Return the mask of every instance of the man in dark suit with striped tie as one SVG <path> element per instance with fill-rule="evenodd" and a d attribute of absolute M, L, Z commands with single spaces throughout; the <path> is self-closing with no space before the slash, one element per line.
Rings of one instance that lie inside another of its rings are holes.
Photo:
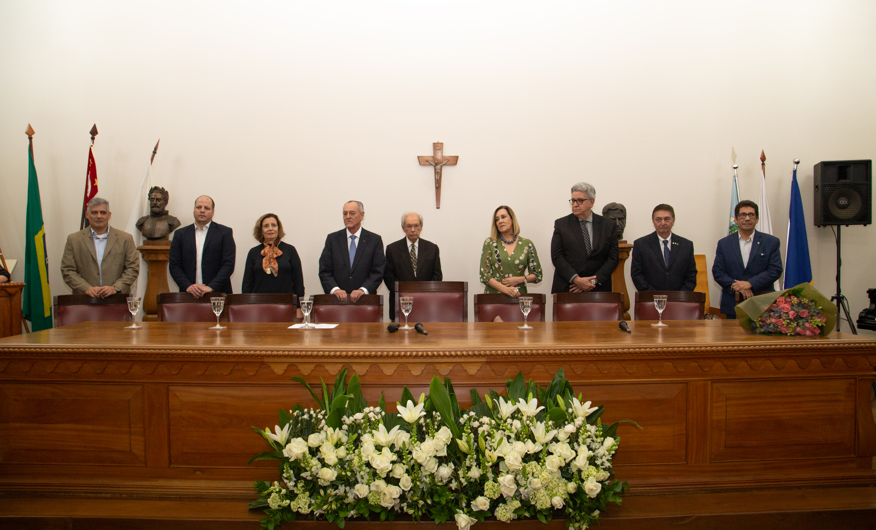
<path fill-rule="evenodd" d="M 363 294 L 376 294 L 384 276 L 386 260 L 381 236 L 366 230 L 361 226 L 364 218 L 364 205 L 359 201 L 348 201 L 343 208 L 343 217 L 345 229 L 332 233 L 327 236 L 324 248 L 319 260 L 319 277 L 325 293 L 332 294 L 342 302 L 348 298 L 355 303 Z"/>
<path fill-rule="evenodd" d="M 386 246 L 386 268 L 384 281 L 389 291 L 389 316 L 391 321 L 395 321 L 395 281 L 441 281 L 443 277 L 438 246 L 420 237 L 423 224 L 422 216 L 417 213 L 412 212 L 402 215 L 402 228 L 407 237 Z"/>
<path fill-rule="evenodd" d="M 570 215 L 556 220 L 551 245 L 551 256 L 555 269 L 551 292 L 612 292 L 611 276 L 619 261 L 618 236 L 615 221 L 596 214 L 592 210 L 595 200 L 595 189 L 590 183 L 580 182 L 572 186 L 570 203 L 572 211 Z"/>
<path fill-rule="evenodd" d="M 694 254 L 694 246 L 691 241 L 672 233 L 675 220 L 674 208 L 667 204 L 660 204 L 652 211 L 652 222 L 655 228 L 654 232 L 635 241 L 632 253 L 631 276 L 637 291 L 693 291 L 696 286 L 697 271 Z"/>

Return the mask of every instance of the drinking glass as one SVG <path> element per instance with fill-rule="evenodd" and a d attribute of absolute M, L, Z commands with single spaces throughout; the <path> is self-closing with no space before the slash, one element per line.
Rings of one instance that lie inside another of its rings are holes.
<path fill-rule="evenodd" d="M 533 329 L 533 327 L 528 324 L 528 314 L 530 314 L 533 297 L 523 296 L 518 298 L 519 302 L 520 308 L 524 316 L 524 325 L 518 327 L 518 329 Z"/>
<path fill-rule="evenodd" d="M 302 312 L 304 315 L 304 325 L 299 329 L 311 329 L 317 327 L 309 323 L 309 316 L 312 310 L 313 304 L 312 298 L 309 298 L 305 300 L 301 300 L 301 304 L 300 302 Z"/>
<path fill-rule="evenodd" d="M 405 326 L 398 329 L 407 330 L 415 329 L 408 325 L 408 316 L 412 310 L 413 301 L 413 297 L 400 297 L 400 308 L 405 317 Z"/>
<path fill-rule="evenodd" d="M 135 317 L 139 310 L 141 301 L 141 297 L 129 296 L 128 295 L 127 300 L 128 309 L 132 316 L 132 324 L 123 329 L 139 329 L 143 327 L 143 326 L 137 324 Z"/>
<path fill-rule="evenodd" d="M 224 307 L 224 297 L 211 297 L 210 300 L 212 305 L 212 309 L 217 318 L 217 322 L 216 326 L 211 327 L 208 329 L 219 330 L 226 329 L 226 327 L 221 325 L 219 321 L 220 316 L 223 311 Z"/>
<path fill-rule="evenodd" d="M 660 328 L 664 327 L 668 327 L 666 323 L 662 323 L 662 313 L 666 307 L 667 299 L 667 295 L 654 295 L 654 303 L 655 307 L 658 311 L 659 315 L 659 319 L 658 323 L 652 324 L 652 327 L 656 327 Z"/>

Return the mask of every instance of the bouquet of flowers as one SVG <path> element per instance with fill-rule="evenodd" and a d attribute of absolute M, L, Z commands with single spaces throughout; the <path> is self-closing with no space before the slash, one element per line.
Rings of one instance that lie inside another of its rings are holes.
<path fill-rule="evenodd" d="M 252 460 L 280 459 L 280 479 L 270 484 L 260 480 L 256 485 L 260 498 L 249 505 L 250 509 L 266 509 L 262 527 L 270 529 L 301 514 L 328 520 L 341 528 L 349 518 L 391 520 L 404 513 L 416 521 L 455 522 L 460 530 L 465 530 L 491 516 L 506 522 L 520 518 L 536 518 L 545 523 L 561 513 L 570 529 L 583 529 L 597 520 L 610 501 L 619 504 L 628 484 L 614 480 L 611 462 L 621 440 L 616 432 L 621 422 L 604 426 L 600 419 L 603 409 L 575 396 L 561 369 L 545 390 L 519 375 L 506 383 L 506 396 L 491 390 L 482 398 L 472 389 L 472 408 L 461 411 L 450 380 L 432 379 L 428 396 L 422 394 L 417 401 L 405 386 L 397 411 L 388 413 L 382 396 L 378 407 L 369 407 L 362 396 L 358 375 L 347 380 L 343 369 L 330 392 L 324 382 L 320 398 L 302 378 L 291 378 L 305 385 L 319 405 L 319 409 L 304 409 L 298 404 L 290 412 L 280 410 L 280 424 L 272 430 L 254 428 L 272 447 Z"/>
<path fill-rule="evenodd" d="M 747 299 L 735 307 L 741 326 L 747 331 L 758 334 L 779 334 L 791 336 L 809 336 L 828 335 L 836 325 L 837 308 L 825 297 L 807 282 L 783 291 L 767 293 Z"/>

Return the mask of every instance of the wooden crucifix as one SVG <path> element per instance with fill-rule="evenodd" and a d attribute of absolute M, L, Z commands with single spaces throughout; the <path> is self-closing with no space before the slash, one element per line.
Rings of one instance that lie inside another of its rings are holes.
<path fill-rule="evenodd" d="M 433 145 L 433 156 L 418 156 L 418 161 L 420 166 L 430 165 L 434 167 L 435 190 L 436 196 L 436 209 L 440 209 L 441 187 L 441 183 L 443 166 L 448 165 L 457 165 L 459 156 L 449 156 L 445 157 L 443 154 L 443 142 L 435 142 Z"/>

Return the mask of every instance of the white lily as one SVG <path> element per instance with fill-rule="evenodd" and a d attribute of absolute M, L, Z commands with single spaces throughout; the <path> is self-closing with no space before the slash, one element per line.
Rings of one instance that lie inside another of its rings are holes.
<path fill-rule="evenodd" d="M 545 408 L 544 406 L 537 407 L 538 403 L 536 398 L 531 399 L 528 403 L 524 398 L 520 398 L 518 404 L 518 408 L 521 412 L 523 414 L 528 417 L 534 417 L 537 413 Z"/>
<path fill-rule="evenodd" d="M 499 412 L 502 418 L 503 419 L 507 419 L 518 407 L 518 405 L 513 405 L 510 401 L 506 403 L 501 396 L 499 399 Z"/>
<path fill-rule="evenodd" d="M 279 443 L 281 447 L 285 447 L 286 443 L 288 439 L 291 427 L 291 424 L 287 424 L 281 431 L 280 427 L 277 425 L 275 425 L 275 430 L 276 434 L 270 432 L 270 427 L 266 428 L 264 432 L 270 438 Z"/>
<path fill-rule="evenodd" d="M 407 406 L 397 405 L 398 412 L 405 421 L 411 424 L 415 423 L 421 417 L 425 415 L 424 409 L 425 403 L 421 403 L 415 406 L 411 400 L 407 400 Z"/>
<path fill-rule="evenodd" d="M 537 422 L 535 427 L 532 429 L 532 433 L 535 439 L 539 444 L 544 445 L 551 441 L 557 433 L 557 430 L 552 430 L 547 432 L 545 424 L 542 422 Z"/>
<path fill-rule="evenodd" d="M 394 442 L 396 434 L 399 432 L 399 426 L 394 426 L 391 431 L 387 431 L 384 425 L 380 424 L 378 430 L 371 432 L 375 443 L 385 447 L 390 446 Z"/>
<path fill-rule="evenodd" d="M 590 407 L 592 401 L 587 401 L 582 404 L 578 399 L 573 397 L 572 400 L 572 406 L 576 416 L 581 418 L 585 418 L 599 407 Z"/>

